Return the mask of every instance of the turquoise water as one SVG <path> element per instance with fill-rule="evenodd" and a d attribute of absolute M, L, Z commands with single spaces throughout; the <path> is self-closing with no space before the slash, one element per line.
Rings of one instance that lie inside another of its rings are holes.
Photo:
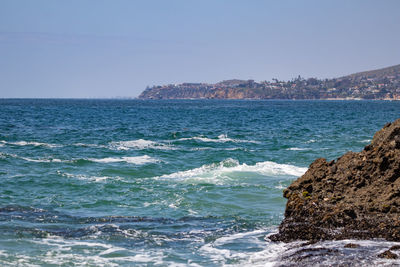
<path fill-rule="evenodd" d="M 306 171 L 309 164 L 318 157 L 333 159 L 349 150 L 360 151 L 371 140 L 374 133 L 386 123 L 400 117 L 400 102 L 366 101 L 152 101 L 126 100 L 12 100 L 2 99 L 0 105 L 0 265 L 42 266 L 83 264 L 96 266 L 143 265 L 176 265 L 211 266 L 229 264 L 260 264 L 284 262 L 279 257 L 286 245 L 269 242 L 267 235 L 275 231 L 282 218 L 286 201 L 282 196 L 282 190 Z"/>

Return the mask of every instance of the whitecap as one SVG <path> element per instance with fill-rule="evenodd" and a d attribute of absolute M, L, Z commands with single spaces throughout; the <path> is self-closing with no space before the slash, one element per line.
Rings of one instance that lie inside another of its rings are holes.
<path fill-rule="evenodd" d="M 294 151 L 302 151 L 309 150 L 305 148 L 291 147 L 292 148 L 288 148 L 285 150 Z"/>
<path fill-rule="evenodd" d="M 65 160 L 54 158 L 49 157 L 47 158 L 32 158 L 20 156 L 15 154 L 11 154 L 5 153 L 0 152 L 0 157 L 2 158 L 9 157 L 13 158 L 20 159 L 31 162 L 48 163 L 54 162 L 59 163 L 63 162 L 64 163 L 72 162 L 69 160 Z"/>
<path fill-rule="evenodd" d="M 36 162 L 49 163 L 53 162 L 60 163 L 67 163 L 72 161 L 67 160 L 63 160 L 55 158 L 41 158 L 37 159 L 25 157 L 21 157 L 16 155 L 13 155 L 17 158 L 23 159 L 23 160 L 31 162 Z"/>
<path fill-rule="evenodd" d="M 274 187 L 277 189 L 282 190 L 288 187 L 281 184 L 278 185 Z"/>
<path fill-rule="evenodd" d="M 20 157 L 21 159 L 32 162 L 51 162 L 50 159 L 36 159 L 24 157 Z"/>
<path fill-rule="evenodd" d="M 145 156 L 128 157 L 124 157 L 114 158 L 113 157 L 103 158 L 98 159 L 94 158 L 89 158 L 88 160 L 99 163 L 110 163 L 125 162 L 130 164 L 141 165 L 151 163 L 155 163 L 160 161 L 160 160 L 153 158 L 147 155 L 143 155 Z"/>
<path fill-rule="evenodd" d="M 6 144 L 21 146 L 43 146 L 51 148 L 60 147 L 62 147 L 62 145 L 58 144 L 44 143 L 32 141 L 23 141 L 9 142 L 2 140 L 1 142 L 3 145 Z"/>
<path fill-rule="evenodd" d="M 259 162 L 254 165 L 247 165 L 246 163 L 240 164 L 239 161 L 230 158 L 218 163 L 204 165 L 198 168 L 178 172 L 158 177 L 164 179 L 190 180 L 192 181 L 196 180 L 200 182 L 205 181 L 214 183 L 218 183 L 224 180 L 229 180 L 241 173 L 255 173 L 268 176 L 288 176 L 295 177 L 303 175 L 307 170 L 307 168 L 286 164 L 279 164 L 271 161 Z M 240 175 L 241 178 L 244 175 Z"/>
<path fill-rule="evenodd" d="M 85 181 L 98 182 L 102 182 L 108 180 L 122 180 L 122 177 L 118 176 L 113 177 L 109 176 L 93 176 L 81 174 L 62 173 L 61 171 L 57 171 L 58 174 L 64 177 L 72 178 Z"/>
<path fill-rule="evenodd" d="M 138 150 L 147 149 L 155 149 L 168 150 L 175 149 L 169 145 L 148 140 L 140 139 L 136 140 L 126 141 L 118 141 L 109 143 L 109 147 L 110 149 L 119 150 L 127 150 L 134 149 Z"/>
<path fill-rule="evenodd" d="M 309 143 L 314 143 L 317 141 L 315 139 L 311 139 L 305 142 L 306 143 L 308 144 Z"/>
<path fill-rule="evenodd" d="M 202 136 L 198 136 L 186 138 L 182 138 L 178 139 L 178 141 L 195 140 L 201 141 L 204 142 L 208 142 L 223 143 L 227 142 L 242 143 L 252 143 L 259 144 L 260 142 L 252 140 L 247 140 L 235 139 L 229 138 L 226 134 L 222 134 L 218 136 L 216 140 L 215 138 L 210 138 Z"/>

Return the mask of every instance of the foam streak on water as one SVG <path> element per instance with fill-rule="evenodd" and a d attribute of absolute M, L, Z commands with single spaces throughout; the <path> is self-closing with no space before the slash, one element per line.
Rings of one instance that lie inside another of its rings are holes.
<path fill-rule="evenodd" d="M 126 162 L 132 164 L 140 165 L 148 163 L 154 163 L 158 162 L 158 160 L 149 156 L 145 155 L 143 156 L 129 157 L 111 158 L 112 157 L 106 158 L 97 159 L 93 158 L 89 159 L 91 161 L 101 163 L 107 163 Z"/>
<path fill-rule="evenodd" d="M 258 141 L 250 140 L 244 140 L 228 138 L 229 137 L 225 134 L 221 134 L 216 138 L 210 138 L 202 136 L 197 136 L 193 137 L 183 138 L 178 139 L 178 141 L 196 140 L 204 142 L 208 142 L 223 143 L 227 142 L 240 143 L 253 143 L 257 144 L 259 143 Z"/>

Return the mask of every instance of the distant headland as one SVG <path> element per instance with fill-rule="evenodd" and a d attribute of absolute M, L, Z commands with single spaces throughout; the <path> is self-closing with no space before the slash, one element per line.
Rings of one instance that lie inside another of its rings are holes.
<path fill-rule="evenodd" d="M 173 84 L 158 86 L 148 87 L 139 95 L 138 99 L 322 99 L 331 100 L 364 99 L 387 100 L 400 100 L 400 65 L 397 65 L 381 69 L 357 73 L 337 78 L 329 79 L 306 78 L 298 77 L 289 81 L 280 81 L 276 79 L 269 81 L 256 82 L 253 80 L 237 80 L 239 79 L 227 80 L 214 84 L 202 83 L 191 83 Z"/>

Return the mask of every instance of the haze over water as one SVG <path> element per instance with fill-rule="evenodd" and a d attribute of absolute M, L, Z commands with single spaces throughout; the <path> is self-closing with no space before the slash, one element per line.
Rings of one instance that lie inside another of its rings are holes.
<path fill-rule="evenodd" d="M 201 266 L 249 264 L 256 265 L 274 264 L 292 265 L 290 255 L 297 251 L 298 242 L 287 244 L 269 242 L 268 235 L 276 231 L 282 218 L 286 201 L 282 196 L 282 190 L 306 171 L 309 164 L 319 156 L 332 160 L 349 150 L 359 151 L 370 142 L 374 133 L 386 123 L 397 118 L 400 110 L 400 102 L 363 101 L 222 101 L 56 100 L 12 100 L 2 99 L 0 105 L 0 265 L 5 266 L 18 264 L 24 266 L 85 264 L 90 266 L 145 265 L 185 265 Z M 343 249 L 343 244 L 349 241 L 318 243 L 312 246 L 336 247 L 341 248 L 339 255 L 328 257 L 309 252 L 310 263 L 388 263 L 375 257 L 377 253 L 394 243 L 378 241 L 358 241 L 362 246 L 358 249 Z"/>

